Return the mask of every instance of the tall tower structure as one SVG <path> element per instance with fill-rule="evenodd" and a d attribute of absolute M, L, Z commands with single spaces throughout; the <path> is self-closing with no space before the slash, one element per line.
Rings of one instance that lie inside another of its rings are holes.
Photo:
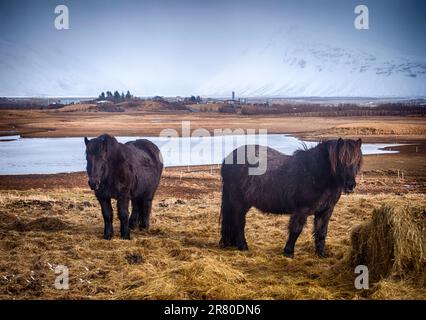
<path fill-rule="evenodd" d="M 235 93 L 236 92 L 232 91 L 232 100 L 235 101 Z"/>

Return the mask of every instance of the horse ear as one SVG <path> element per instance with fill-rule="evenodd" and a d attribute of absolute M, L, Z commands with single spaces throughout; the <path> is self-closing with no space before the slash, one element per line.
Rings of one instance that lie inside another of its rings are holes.
<path fill-rule="evenodd" d="M 362 139 L 358 139 L 356 142 L 356 147 L 361 148 L 362 143 Z"/>
<path fill-rule="evenodd" d="M 86 147 L 89 142 L 88 138 L 86 137 L 84 137 L 84 140 Z"/>
<path fill-rule="evenodd" d="M 336 173 L 338 162 L 337 164 L 338 158 L 338 142 L 336 143 L 333 142 L 335 141 L 329 141 L 328 144 L 327 148 L 329 161 L 330 163 L 331 171 L 333 175 L 336 175 Z"/>

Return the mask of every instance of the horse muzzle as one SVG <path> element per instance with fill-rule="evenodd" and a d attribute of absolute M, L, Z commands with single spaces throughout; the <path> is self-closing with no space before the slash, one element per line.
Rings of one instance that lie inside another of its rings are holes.
<path fill-rule="evenodd" d="M 355 189 L 356 183 L 354 182 L 348 182 L 350 183 L 345 183 L 344 187 L 343 189 L 344 193 L 349 194 L 354 192 L 354 187 Z"/>
<path fill-rule="evenodd" d="M 97 191 L 99 189 L 99 185 L 101 185 L 97 182 L 95 182 L 91 180 L 88 181 L 89 187 L 92 189 L 90 190 Z"/>
<path fill-rule="evenodd" d="M 343 190 L 345 194 L 350 194 L 354 192 L 354 189 L 344 188 L 344 190 Z"/>

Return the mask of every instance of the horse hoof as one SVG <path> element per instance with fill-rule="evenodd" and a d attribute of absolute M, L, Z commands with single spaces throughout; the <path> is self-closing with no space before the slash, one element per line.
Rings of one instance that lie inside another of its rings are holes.
<path fill-rule="evenodd" d="M 111 240 L 112 239 L 112 235 L 103 235 L 103 239 L 106 240 Z"/>
<path fill-rule="evenodd" d="M 284 251 L 284 255 L 285 257 L 293 259 L 294 257 L 294 253 L 285 253 Z"/>
<path fill-rule="evenodd" d="M 242 244 L 244 245 L 239 245 L 237 246 L 238 250 L 243 251 L 247 251 L 248 249 L 248 245 L 246 244 Z"/>
<path fill-rule="evenodd" d="M 327 252 L 318 252 L 316 253 L 319 258 L 326 258 L 330 257 L 330 254 Z"/>
<path fill-rule="evenodd" d="M 121 239 L 124 240 L 130 240 L 130 235 L 124 235 L 126 236 L 121 236 Z"/>
<path fill-rule="evenodd" d="M 219 247 L 223 249 L 235 246 L 235 244 L 230 243 L 232 242 L 220 240 L 219 245 Z"/>
<path fill-rule="evenodd" d="M 294 258 L 294 251 L 291 251 L 291 252 L 284 249 L 283 254 L 284 256 L 290 258 Z"/>

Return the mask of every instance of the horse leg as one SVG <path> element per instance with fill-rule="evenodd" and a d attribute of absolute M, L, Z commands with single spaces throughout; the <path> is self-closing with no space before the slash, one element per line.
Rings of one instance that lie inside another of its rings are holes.
<path fill-rule="evenodd" d="M 302 211 L 298 211 L 291 215 L 289 225 L 288 227 L 289 231 L 289 236 L 286 244 L 284 248 L 284 255 L 288 257 L 293 258 L 294 256 L 294 250 L 295 244 L 299 236 L 302 231 L 307 219 L 307 214 Z"/>
<path fill-rule="evenodd" d="M 152 206 L 152 200 L 144 200 L 141 207 L 142 207 L 140 214 L 139 228 L 140 230 L 144 229 L 147 230 L 149 229 L 150 221 L 150 217 Z"/>
<path fill-rule="evenodd" d="M 117 205 L 118 213 L 120 221 L 120 226 L 121 238 L 124 239 L 130 239 L 129 223 L 128 219 L 128 215 L 129 199 L 127 198 L 117 199 Z"/>
<path fill-rule="evenodd" d="M 230 195 L 227 187 L 223 184 L 222 197 L 221 210 L 220 214 L 221 226 L 221 238 L 219 244 L 223 248 L 232 246 L 236 244 L 235 237 L 235 233 L 236 233 L 234 224 L 234 220 L 233 216 L 235 212 L 230 199 Z"/>
<path fill-rule="evenodd" d="M 233 217 L 235 219 L 234 222 L 235 237 L 234 241 L 235 241 L 234 245 L 237 246 L 238 250 L 248 250 L 248 246 L 245 237 L 245 232 L 246 214 L 248 210 L 248 208 L 242 204 L 238 204 L 235 208 L 235 213 Z"/>
<path fill-rule="evenodd" d="M 222 194 L 221 215 L 221 239 L 219 245 L 224 248 L 231 246 L 237 246 L 239 250 L 247 250 L 248 248 L 245 238 L 244 232 L 245 224 L 245 216 L 248 210 L 242 203 L 238 203 L 234 198 L 232 201 L 227 187 L 224 185 Z"/>
<path fill-rule="evenodd" d="M 113 233 L 113 227 L 112 223 L 113 213 L 111 203 L 111 199 L 109 198 L 98 198 L 98 200 L 101 206 L 101 209 L 104 221 L 104 231 L 103 238 L 107 240 L 111 240 Z"/>
<path fill-rule="evenodd" d="M 139 218 L 139 204 L 136 198 L 133 198 L 131 202 L 132 202 L 132 212 L 130 216 L 129 223 L 129 228 L 132 230 L 134 230 L 138 222 Z"/>
<path fill-rule="evenodd" d="M 314 219 L 314 232 L 313 232 L 315 240 L 315 244 L 316 252 L 319 257 L 326 257 L 327 255 L 325 248 L 325 241 L 327 234 L 329 220 L 333 212 L 333 208 L 329 208 L 325 210 L 317 213 L 316 212 Z"/>
<path fill-rule="evenodd" d="M 228 247 L 232 245 L 231 241 L 232 237 L 232 230 L 231 217 L 233 213 L 231 206 L 227 189 L 224 184 L 222 192 L 222 197 L 220 217 L 221 229 L 221 238 L 219 242 L 219 246 L 223 248 Z"/>

